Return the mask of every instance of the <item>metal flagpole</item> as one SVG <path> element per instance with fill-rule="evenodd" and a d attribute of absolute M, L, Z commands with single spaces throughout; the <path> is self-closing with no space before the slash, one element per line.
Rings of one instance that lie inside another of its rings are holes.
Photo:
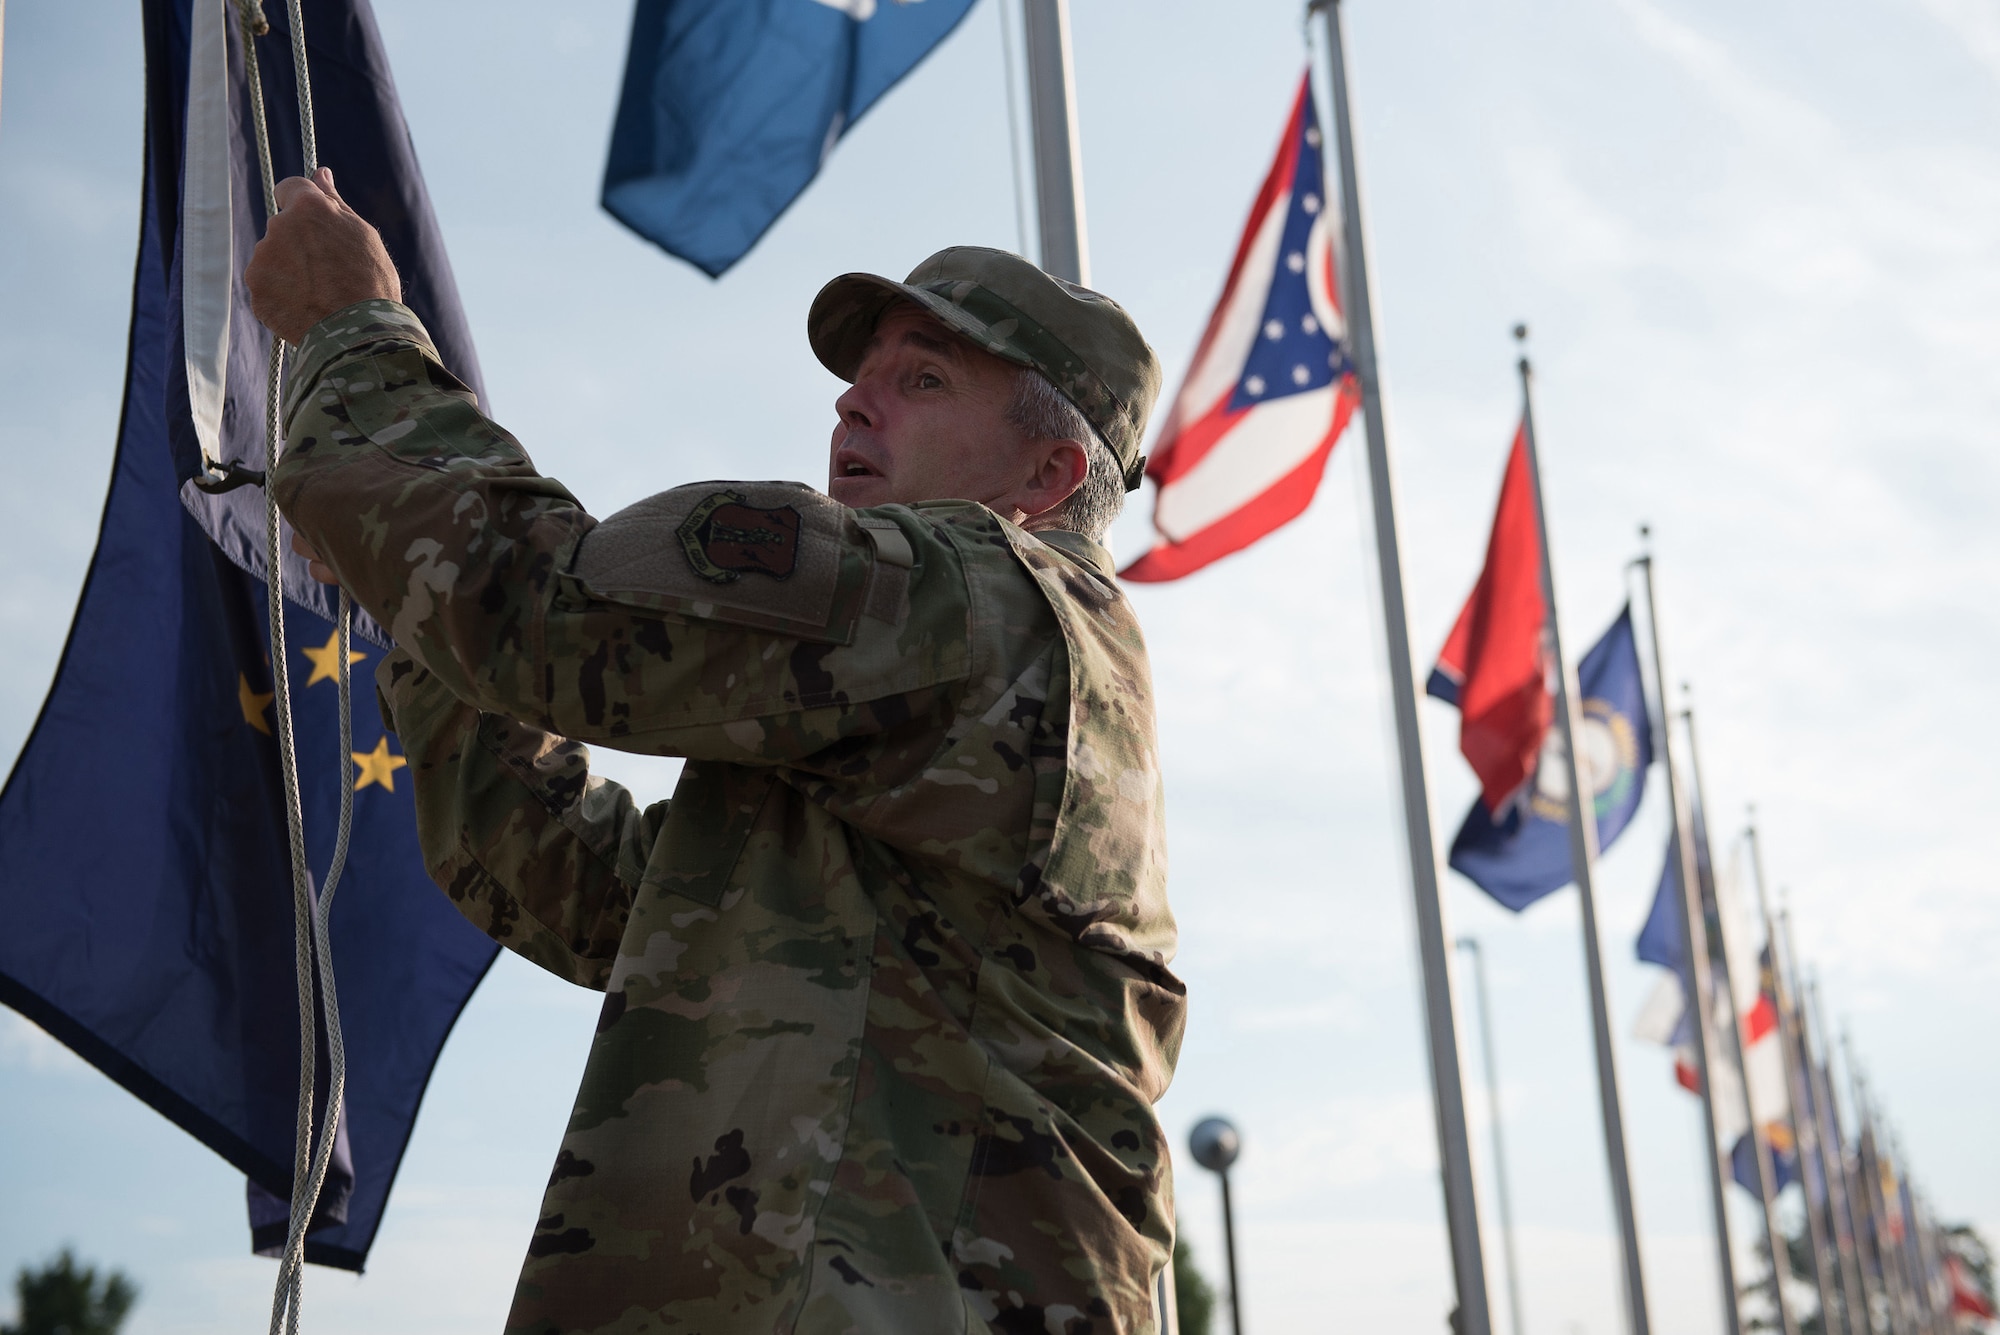
<path fill-rule="evenodd" d="M 1730 1027 L 1748 1120 L 1754 1161 L 1757 1168 L 1760 1200 L 1772 1262 L 1773 1301 L 1782 1335 L 1796 1335 L 1796 1328 L 1784 1297 L 1782 1278 L 1789 1270 L 1788 1251 L 1777 1214 L 1774 1166 L 1752 1089 L 1748 1055 L 1751 1044 L 1742 1009 L 1738 1004 L 1727 942 L 1729 925 L 1723 916 L 1719 892 L 1715 896 L 1716 921 L 1723 986 L 1731 1022 Z M 1687 729 L 1691 772 L 1704 826 L 1707 806 L 1692 708 L 1681 711 L 1681 718 Z"/>
<path fill-rule="evenodd" d="M 1902 1235 L 1897 1242 L 1898 1264 L 1903 1280 L 1906 1304 L 1909 1308 L 1913 1330 L 1920 1332 L 1928 1331 L 1929 1322 L 1921 1287 L 1921 1270 L 1915 1248 L 1915 1221 L 1910 1212 L 1902 1210 L 1903 1195 L 1900 1187 L 1908 1173 L 1907 1161 L 1899 1134 L 1891 1132 L 1889 1136 L 1891 1147 L 1891 1162 L 1895 1167 L 1899 1185 L 1898 1199 L 1895 1203 L 1902 1226 Z"/>
<path fill-rule="evenodd" d="M 1879 1153 L 1865 1078 L 1861 1076 L 1853 1059 L 1850 1037 L 1843 1030 L 1842 1049 L 1857 1114 L 1857 1175 L 1870 1222 L 1868 1239 L 1878 1274 L 1889 1335 L 1910 1335 L 1902 1310 L 1901 1296 L 1884 1235 L 1887 1222 L 1886 1203 L 1882 1195 Z"/>
<path fill-rule="evenodd" d="M 1458 1301 L 1457 1335 L 1490 1335 L 1492 1325 L 1480 1235 L 1447 944 L 1448 940 L 1421 744 L 1416 675 L 1403 590 L 1401 551 L 1372 316 L 1372 285 L 1367 262 L 1339 0 L 1310 0 L 1307 11 L 1324 15 L 1337 146 L 1344 247 L 1344 295 L 1351 354 L 1362 397 L 1386 646 L 1398 746 L 1399 773 L 1424 996 L 1427 1043 L 1446 1218 Z"/>
<path fill-rule="evenodd" d="M 1866 1261 L 1862 1224 L 1865 1200 L 1860 1196 L 1858 1138 L 1857 1130 L 1854 1168 L 1850 1171 L 1848 1157 L 1844 1149 L 1839 1157 L 1842 1192 L 1850 1241 L 1854 1259 L 1854 1272 L 1860 1297 L 1859 1335 L 1875 1335 L 1875 1287 L 1871 1282 Z M 1817 982 L 1813 981 L 1808 989 L 1813 1025 L 1828 1045 L 1819 1074 L 1830 1116 L 1838 1127 L 1840 1120 L 1839 1100 L 1832 1076 L 1832 1044 L 1824 1021 Z"/>
<path fill-rule="evenodd" d="M 1893 1327 L 1903 1335 L 1920 1335 L 1910 1318 L 1908 1287 L 1902 1262 L 1900 1239 L 1890 1239 L 1883 1235 L 1878 1245 L 1895 1316 Z M 1872 1203 L 1878 1208 L 1883 1230 L 1887 1229 L 1895 1203 L 1890 1200 L 1884 1178 L 1882 1160 L 1884 1132 L 1877 1120 L 1868 1085 L 1864 1082 L 1862 1087 L 1870 1124 L 1875 1133 L 1869 1140 L 1872 1164 L 1870 1180 L 1876 1192 Z"/>
<path fill-rule="evenodd" d="M 1929 1322 L 1921 1287 L 1921 1270 L 1915 1248 L 1914 1230 L 1916 1226 L 1913 1214 L 1902 1209 L 1903 1199 L 1902 1184 L 1908 1173 L 1908 1162 L 1898 1133 L 1890 1132 L 1891 1162 L 1895 1167 L 1898 1180 L 1898 1199 L 1895 1204 L 1902 1226 L 1902 1234 L 1897 1243 L 1898 1262 L 1904 1286 L 1906 1304 L 1909 1310 L 1913 1331 L 1924 1332 L 1928 1330 Z"/>
<path fill-rule="evenodd" d="M 1028 185 L 1025 178 L 1019 108 L 1019 83 L 1016 73 L 1013 23 L 1006 3 L 1002 0 L 995 8 L 1001 32 L 1004 77 L 1008 118 L 1009 140 L 1017 231 L 1017 243 L 1023 256 L 1029 251 L 1029 224 L 1027 214 Z"/>
<path fill-rule="evenodd" d="M 1938 1335 L 1942 1327 L 1933 1278 L 1935 1272 L 1923 1212 L 1923 1202 L 1913 1185 L 1909 1193 L 1911 1216 L 1907 1221 L 1910 1257 L 1915 1280 L 1918 1309 L 1923 1330 L 1929 1335 Z"/>
<path fill-rule="evenodd" d="M 1490 1006 L 1484 973 L 1483 954 L 1476 937 L 1458 937 L 1457 946 L 1471 958 L 1492 1131 L 1495 1191 L 1500 1220 L 1513 1335 L 1525 1335 L 1525 1324 L 1522 1313 L 1520 1285 L 1506 1168 L 1497 1066 L 1493 1040 Z"/>
<path fill-rule="evenodd" d="M 1917 1252 L 1922 1271 L 1924 1301 L 1930 1328 L 1942 1335 L 1950 1329 L 1948 1306 L 1939 1283 L 1942 1269 L 1935 1223 L 1926 1198 L 1912 1191 L 1912 1201 L 1917 1213 Z"/>
<path fill-rule="evenodd" d="M 1659 722 L 1657 733 L 1666 776 L 1670 818 L 1674 832 L 1677 881 L 1681 891 L 1675 902 L 1685 950 L 1686 971 L 1681 981 L 1687 991 L 1708 1154 L 1708 1164 L 1726 1335 L 1740 1335 L 1741 1328 L 1725 1190 L 1729 1177 L 1725 1148 L 1718 1135 L 1710 1070 L 1709 1000 L 1714 992 L 1693 828 L 1682 779 L 1674 758 L 1673 733 L 1665 696 L 1665 681 L 1651 553 L 1637 560 L 1644 576 Z"/>
<path fill-rule="evenodd" d="M 1069 18 L 1068 0 L 1022 0 L 1023 20 L 1036 185 L 1041 267 L 1051 275 L 1083 286 L 1089 285 L 1088 243 L 1084 220 L 1082 175 Z"/>
<path fill-rule="evenodd" d="M 1780 943 L 1770 905 L 1753 805 L 1749 810 L 1746 831 L 1759 908 L 1765 931 L 1782 1064 L 1790 1107 L 1788 1117 L 1798 1163 L 1815 1284 L 1820 1304 L 1822 1333 L 1831 1335 L 1832 1287 L 1825 1256 L 1824 1235 L 1819 1213 L 1813 1206 L 1807 1165 L 1810 1149 L 1816 1146 L 1816 1134 L 1798 1112 L 1806 1106 L 1803 1073 L 1798 1070 L 1791 999 L 1780 957 Z M 1776 1207 L 1774 1201 L 1766 1207 L 1774 1220 Z M 1774 1284 L 1777 1275 L 1774 1251 Z"/>
<path fill-rule="evenodd" d="M 1541 552 L 1541 580 L 1549 645 L 1557 672 L 1556 716 L 1561 732 L 1570 805 L 1569 836 L 1573 874 L 1578 889 L 1598 1075 L 1601 1114 L 1614 1208 L 1619 1228 L 1626 1303 L 1631 1335 L 1648 1335 L 1649 1325 L 1637 1229 L 1624 1136 L 1614 1049 L 1602 972 L 1601 947 L 1595 908 L 1593 877 L 1598 848 L 1593 787 L 1585 782 L 1578 742 L 1582 733 L 1583 711 L 1574 668 L 1563 649 L 1553 582 L 1551 553 L 1533 417 L 1530 362 L 1524 354 L 1518 363 L 1522 392 L 1524 441 Z M 1526 326 L 1516 326 L 1515 338 L 1525 340 Z"/>
<path fill-rule="evenodd" d="M 1802 1135 L 1800 1151 L 1819 1165 L 1823 1200 L 1817 1213 L 1822 1221 L 1821 1245 L 1830 1255 L 1836 1281 L 1822 1290 L 1823 1311 L 1828 1288 L 1839 1295 L 1844 1335 L 1866 1335 L 1865 1326 L 1857 1325 L 1857 1314 L 1863 1306 L 1853 1268 L 1852 1244 L 1843 1239 L 1841 1221 L 1845 1205 L 1843 1165 L 1829 1160 L 1829 1147 L 1822 1135 L 1827 1104 L 1812 1040 L 1813 1028 L 1799 982 L 1800 968 L 1793 939 L 1789 913 L 1781 909 L 1778 922 L 1782 948 L 1779 978 L 1792 1002 L 1790 1016 L 1792 1038 L 1810 1111 L 1810 1150 Z M 1830 1322 L 1822 1321 L 1824 1335 L 1836 1335 Z"/>

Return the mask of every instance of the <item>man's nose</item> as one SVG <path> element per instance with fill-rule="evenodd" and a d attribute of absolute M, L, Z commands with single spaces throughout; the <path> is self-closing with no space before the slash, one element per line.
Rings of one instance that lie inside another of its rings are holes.
<path fill-rule="evenodd" d="M 836 412 L 840 421 L 850 429 L 865 429 L 874 425 L 871 404 L 872 397 L 865 387 L 865 382 L 858 381 L 850 385 L 836 400 Z"/>

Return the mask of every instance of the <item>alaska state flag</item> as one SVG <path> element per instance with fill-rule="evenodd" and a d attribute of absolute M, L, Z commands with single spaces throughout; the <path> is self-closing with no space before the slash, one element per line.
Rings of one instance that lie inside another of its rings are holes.
<path fill-rule="evenodd" d="M 1574 880 L 1568 834 L 1568 772 L 1559 728 L 1547 728 L 1533 780 L 1497 816 L 1483 795 L 1475 801 L 1452 845 L 1449 864 L 1508 908 L 1518 911 Z M 1652 755 L 1652 741 L 1630 611 L 1627 607 L 1577 667 L 1582 700 L 1581 767 L 1590 786 L 1600 848 L 1608 850 L 1630 821 L 1641 800 Z"/>
<path fill-rule="evenodd" d="M 1145 474 L 1155 483 L 1155 545 L 1120 574 L 1127 581 L 1155 582 L 1178 579 L 1249 545 L 1298 516 L 1311 503 L 1332 450 L 1359 401 L 1339 299 L 1332 213 L 1325 194 L 1322 139 L 1309 77 L 1302 80 L 1275 160 L 1253 206 L 1224 288 L 1151 454 Z"/>
<path fill-rule="evenodd" d="M 264 225 L 235 4 L 217 0 L 145 0 L 146 138 L 141 221 L 121 425 L 99 539 L 52 689 L 0 798 L 0 997 L 248 1176 L 253 1246 L 282 1244 L 290 1195 L 299 1053 L 289 858 L 273 737 L 272 655 L 290 662 L 305 824 L 316 884 L 328 868 L 340 793 L 333 623 L 312 606 L 290 606 L 285 644 L 267 643 L 260 492 L 252 485 L 215 498 L 190 488 L 204 454 L 262 469 L 266 333 L 250 318 L 238 275 Z M 418 849 L 409 771 L 379 714 L 370 675 L 385 649 L 360 634 L 354 639 L 354 821 L 349 861 L 332 910 L 332 949 L 350 1067 L 333 1171 L 306 1246 L 308 1260 L 359 1270 L 368 1254 L 436 1055 L 496 949 L 428 881 Z M 305 0 L 320 160 L 334 170 L 344 199 L 378 227 L 448 365 L 475 387 L 478 367 L 367 0 Z M 256 41 L 279 175 L 301 166 L 285 4 L 264 5 L 273 31 Z M 290 557 L 278 577 L 316 603 L 325 595 Z"/>
<path fill-rule="evenodd" d="M 603 185 L 602 206 L 632 230 L 715 278 L 743 257 L 817 174 L 839 138 L 958 24 L 974 0 L 638 0 Z M 921 164 L 912 163 L 912 179 L 921 178 Z"/>

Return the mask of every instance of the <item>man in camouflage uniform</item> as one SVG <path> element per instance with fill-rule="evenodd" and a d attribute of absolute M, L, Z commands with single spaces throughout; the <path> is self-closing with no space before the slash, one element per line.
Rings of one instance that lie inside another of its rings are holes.
<path fill-rule="evenodd" d="M 1104 1335 L 1154 1330 L 1152 1284 L 1171 1252 L 1169 1151 L 1152 1108 L 1171 1076 L 1185 1012 L 1164 885 L 1161 789 L 1144 643 L 1097 534 L 1069 530 L 1096 459 L 1099 500 L 1137 485 L 1141 431 L 1159 385 L 1158 364 L 1122 308 L 1004 253 L 959 247 L 929 259 L 905 282 L 848 274 L 823 289 L 808 318 L 813 349 L 843 379 L 829 496 L 795 483 L 702 483 L 666 492 L 599 522 L 531 461 L 446 369 L 399 293 L 387 255 L 323 177 L 290 181 L 248 275 L 260 319 L 299 345 L 274 487 L 319 576 L 341 582 L 396 638 L 376 680 L 415 777 L 421 840 L 431 872 L 467 916 L 508 948 L 607 999 L 508 1322 L 512 1331 L 914 1335 L 958 1331 Z M 590 775 L 585 742 L 687 759 L 673 799 L 640 809 L 622 788 Z M 1082 429 L 1020 428 L 1037 395 Z"/>

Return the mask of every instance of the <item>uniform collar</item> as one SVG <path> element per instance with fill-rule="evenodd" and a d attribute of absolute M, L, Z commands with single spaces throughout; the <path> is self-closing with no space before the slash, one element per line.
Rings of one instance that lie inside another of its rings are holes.
<path fill-rule="evenodd" d="M 1083 563 L 1103 578 L 1109 580 L 1115 577 L 1115 564 L 1109 551 L 1100 544 L 1081 534 L 1063 528 L 1032 531 L 1031 536 Z"/>

